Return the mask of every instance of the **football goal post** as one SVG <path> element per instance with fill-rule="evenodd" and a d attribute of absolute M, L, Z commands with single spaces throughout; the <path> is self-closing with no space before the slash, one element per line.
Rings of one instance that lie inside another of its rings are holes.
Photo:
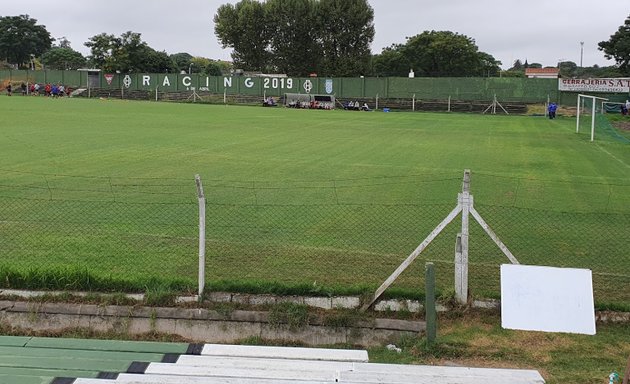
<path fill-rule="evenodd" d="M 587 95 L 579 94 L 577 102 L 577 110 L 576 133 L 580 133 L 580 129 L 586 129 L 590 128 L 591 136 L 590 141 L 594 141 L 596 121 L 597 113 L 603 114 L 603 102 L 608 101 L 608 99 Z M 588 119 L 589 115 L 591 119 Z"/>

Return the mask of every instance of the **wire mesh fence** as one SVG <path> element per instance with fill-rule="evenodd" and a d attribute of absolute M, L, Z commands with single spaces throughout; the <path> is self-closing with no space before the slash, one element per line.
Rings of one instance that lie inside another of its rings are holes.
<path fill-rule="evenodd" d="M 280 182 L 205 180 L 206 206 L 206 287 L 255 291 L 260 292 L 304 292 L 324 294 L 373 292 L 454 208 L 461 185 L 460 172 L 442 174 L 338 180 Z M 4 287 L 113 290 L 141 290 L 151 284 L 164 284 L 182 290 L 195 291 L 198 265 L 198 210 L 194 179 L 143 179 L 83 178 L 48 175 L 16 174 L 0 188 L 0 285 Z M 592 269 L 596 303 L 603 305 L 630 305 L 630 185 L 612 182 L 600 183 L 519 178 L 479 173 L 473 175 L 472 192 L 477 210 L 522 264 Z M 448 298 L 454 291 L 455 240 L 461 224 L 456 218 L 386 292 L 393 296 L 421 296 L 424 285 L 424 260 L 436 263 L 438 293 Z M 500 295 L 500 265 L 509 262 L 480 226 L 470 220 L 469 285 L 473 297 L 497 299 Z"/>

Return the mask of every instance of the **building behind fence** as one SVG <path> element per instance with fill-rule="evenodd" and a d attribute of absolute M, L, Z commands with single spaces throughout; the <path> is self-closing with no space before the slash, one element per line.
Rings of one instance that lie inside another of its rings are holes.
<path fill-rule="evenodd" d="M 206 287 L 264 292 L 301 291 L 319 294 L 372 292 L 381 284 L 455 206 L 461 186 L 460 173 L 342 180 L 279 182 L 204 180 L 206 219 Z M 142 290 L 152 283 L 194 293 L 197 288 L 199 207 L 194 179 L 144 179 L 88 178 L 25 174 L 11 177 L 15 182 L 0 185 L 0 286 L 7 288 L 123 290 Z M 630 306 L 630 211 L 628 203 L 630 184 L 616 186 L 572 183 L 571 189 L 589 202 L 581 207 L 569 206 L 559 191 L 569 182 L 523 179 L 473 173 L 471 193 L 475 196 L 475 208 L 522 264 L 592 269 L 597 304 Z M 388 291 L 388 295 L 422 296 L 425 260 L 436 264 L 438 292 L 446 298 L 453 295 L 455 240 L 460 227 L 457 220 L 447 227 Z M 499 265 L 510 262 L 478 225 L 471 221 L 469 248 L 469 291 L 474 298 L 496 298 L 500 297 Z"/>
<path fill-rule="evenodd" d="M 472 101 L 481 103 L 478 109 L 497 98 L 500 103 L 545 103 L 549 100 L 574 107 L 578 93 L 558 92 L 558 79 L 500 78 L 495 77 L 479 78 L 331 78 L 291 78 L 287 77 L 207 76 L 196 74 L 109 74 L 96 71 L 58 71 L 0 70 L 0 84 L 40 83 L 58 83 L 74 89 L 86 89 L 80 96 L 128 98 L 148 100 L 197 100 L 197 96 L 208 102 L 240 101 L 237 96 L 258 100 L 266 96 L 282 97 L 286 93 L 334 94 L 337 99 L 355 99 L 368 100 L 374 103 L 392 103 L 397 100 L 397 105 L 411 109 L 417 103 L 418 109 L 436 109 L 430 102 L 441 101 L 454 103 L 448 106 L 457 109 L 457 101 L 465 102 L 468 107 Z M 623 102 L 627 95 L 601 94 L 599 96 Z M 462 105 L 458 110 L 467 111 Z"/>

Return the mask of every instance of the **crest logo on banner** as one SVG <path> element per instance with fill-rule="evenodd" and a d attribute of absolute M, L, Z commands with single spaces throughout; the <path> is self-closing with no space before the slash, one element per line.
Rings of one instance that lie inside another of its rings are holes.
<path fill-rule="evenodd" d="M 332 94 L 333 92 L 333 79 L 326 79 L 325 84 L 325 90 L 327 94 Z"/>
<path fill-rule="evenodd" d="M 310 93 L 313 87 L 313 85 L 311 81 L 310 80 L 306 80 L 304 83 L 303 87 L 306 92 L 306 93 Z"/>
<path fill-rule="evenodd" d="M 114 74 L 104 74 L 104 78 L 105 78 L 108 85 L 111 85 L 112 81 L 114 77 Z"/>
<path fill-rule="evenodd" d="M 129 88 L 131 86 L 132 80 L 130 76 L 131 75 L 126 75 L 123 80 L 123 83 L 126 88 Z"/>

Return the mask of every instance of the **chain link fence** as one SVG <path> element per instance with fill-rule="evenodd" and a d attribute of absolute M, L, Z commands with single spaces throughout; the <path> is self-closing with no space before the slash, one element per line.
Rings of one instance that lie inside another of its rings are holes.
<path fill-rule="evenodd" d="M 328 294 L 373 292 L 455 207 L 461 186 L 461 173 L 319 181 L 279 182 L 203 180 L 206 202 L 206 284 L 208 288 L 259 292 Z M 198 207 L 194 179 L 144 179 L 82 178 L 59 176 L 22 174 L 12 175 L 10 184 L 0 185 L 0 283 L 1 287 L 140 291 L 158 283 L 178 290 L 194 292 L 197 286 L 198 260 Z M 522 264 L 592 269 L 596 302 L 601 306 L 630 306 L 630 184 L 530 179 L 473 172 L 471 192 L 475 200 L 475 208 Z M 424 261 L 436 262 L 438 293 L 447 298 L 454 294 L 455 237 L 462 227 L 458 216 L 385 293 L 390 296 L 421 297 L 424 284 Z M 470 220 L 469 289 L 475 298 L 498 298 L 500 294 L 500 265 L 509 261 L 474 220 Z"/>

